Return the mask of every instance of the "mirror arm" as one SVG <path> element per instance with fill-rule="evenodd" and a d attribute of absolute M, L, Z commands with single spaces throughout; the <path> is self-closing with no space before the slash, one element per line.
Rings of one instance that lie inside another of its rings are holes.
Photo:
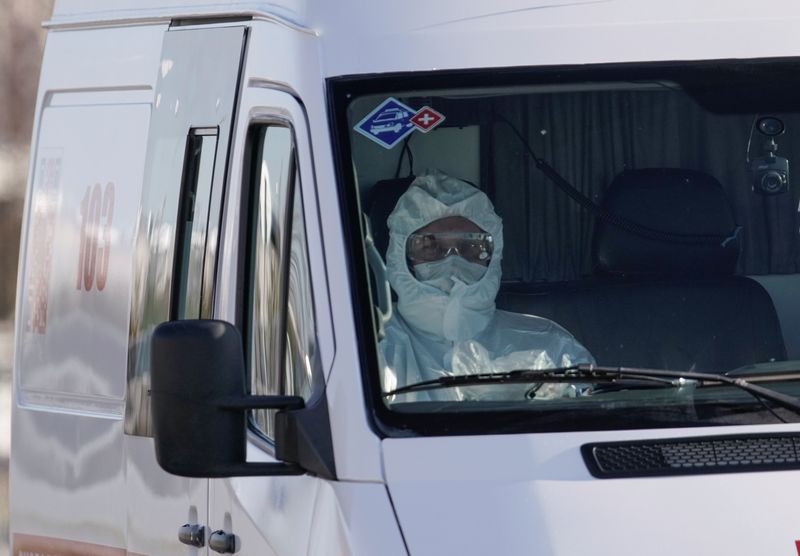
<path fill-rule="evenodd" d="M 215 405 L 222 410 L 243 411 L 261 409 L 272 409 L 285 411 L 302 409 L 306 406 L 304 399 L 299 396 L 259 395 L 249 395 L 245 396 L 230 396 L 219 398 Z M 226 466 L 217 470 L 222 476 L 282 476 L 301 475 L 307 472 L 302 466 L 291 462 L 248 462 L 246 463 Z"/>
<path fill-rule="evenodd" d="M 248 462 L 246 463 L 229 465 L 215 467 L 215 475 L 207 475 L 204 477 L 233 477 L 256 476 L 285 476 L 302 475 L 308 472 L 297 464 L 281 462 Z"/>
<path fill-rule="evenodd" d="M 225 410 L 241 411 L 261 409 L 292 410 L 305 408 L 305 400 L 299 396 L 260 395 L 250 395 L 246 396 L 230 396 L 221 398 L 217 400 L 216 406 Z M 306 473 L 305 469 L 296 463 L 280 462 L 248 462 L 241 464 L 227 466 L 223 469 L 218 470 L 225 476 L 282 476 L 301 475 Z"/>
<path fill-rule="evenodd" d="M 293 410 L 305 408 L 305 402 L 303 398 L 299 396 L 255 395 L 249 396 L 231 396 L 218 399 L 216 404 L 220 409 L 239 410 L 264 409 Z"/>

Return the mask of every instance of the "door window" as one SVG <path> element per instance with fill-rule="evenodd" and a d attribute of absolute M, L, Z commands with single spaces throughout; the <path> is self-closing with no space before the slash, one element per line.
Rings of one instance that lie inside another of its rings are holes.
<path fill-rule="evenodd" d="M 217 142 L 217 128 L 198 128 L 191 131 L 187 139 L 186 162 L 179 211 L 176 247 L 176 275 L 178 282 L 173 300 L 172 316 L 177 319 L 210 318 L 211 310 L 210 306 L 201 307 L 202 292 L 204 288 L 203 272 L 205 255 L 212 181 Z"/>
<path fill-rule="evenodd" d="M 300 188 L 292 129 L 283 125 L 261 125 L 253 128 L 250 137 L 252 147 L 251 192 L 248 269 L 249 273 L 246 307 L 246 337 L 252 393 L 258 395 L 298 395 L 308 399 L 313 391 L 319 363 L 316 346 L 316 327 L 311 290 L 302 197 Z M 257 430 L 269 438 L 274 438 L 274 411 L 260 410 L 253 412 L 251 421 Z"/>

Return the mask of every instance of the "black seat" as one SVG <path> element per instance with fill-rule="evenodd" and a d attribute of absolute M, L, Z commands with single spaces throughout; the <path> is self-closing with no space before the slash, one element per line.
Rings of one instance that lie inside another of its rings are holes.
<path fill-rule="evenodd" d="M 499 308 L 551 318 L 566 328 L 591 351 L 599 364 L 717 372 L 770 360 L 785 360 L 786 352 L 777 315 L 769 294 L 754 280 L 734 275 L 739 249 L 739 234 L 732 212 L 720 184 L 712 177 L 699 172 L 679 169 L 629 170 L 613 181 L 603 202 L 608 212 L 658 231 L 721 238 L 718 242 L 702 241 L 651 239 L 602 220 L 596 224 L 593 257 L 597 275 L 587 280 L 536 287 L 518 284 L 504 285 L 497 301 Z"/>

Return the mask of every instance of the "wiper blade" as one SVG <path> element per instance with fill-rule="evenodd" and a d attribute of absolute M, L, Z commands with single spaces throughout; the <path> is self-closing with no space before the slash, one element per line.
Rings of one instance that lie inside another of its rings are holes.
<path fill-rule="evenodd" d="M 694 381 L 700 386 L 723 384 L 734 386 L 749 393 L 755 397 L 766 399 L 800 414 L 800 399 L 755 384 L 740 377 L 730 377 L 723 374 L 627 367 L 599 366 L 582 364 L 565 367 L 544 369 L 521 369 L 498 373 L 483 373 L 468 375 L 446 376 L 409 385 L 384 393 L 385 397 L 420 391 L 435 389 L 490 384 L 539 383 L 584 383 L 615 382 L 635 380 L 646 381 L 674 387 L 688 385 L 690 381 Z M 752 378 L 759 381 L 766 381 L 773 377 L 763 375 Z M 787 376 L 783 374 L 779 377 L 784 380 Z"/>
<path fill-rule="evenodd" d="M 384 397 L 389 397 L 419 391 L 466 386 L 497 384 L 559 383 L 586 383 L 590 379 L 596 382 L 608 382 L 617 381 L 620 377 L 609 375 L 603 372 L 587 372 L 589 365 L 575 365 L 571 366 L 542 369 L 521 369 L 495 373 L 479 373 L 464 375 L 455 375 L 445 376 L 404 386 L 384 393 Z M 639 379 L 657 383 L 666 386 L 672 386 L 677 385 L 676 380 L 658 377 L 637 377 L 629 377 L 633 380 Z M 599 367 L 590 367 L 596 371 Z"/>

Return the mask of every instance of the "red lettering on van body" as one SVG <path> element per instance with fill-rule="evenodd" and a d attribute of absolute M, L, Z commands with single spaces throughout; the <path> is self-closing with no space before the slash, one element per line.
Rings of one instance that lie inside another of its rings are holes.
<path fill-rule="evenodd" d="M 37 184 L 31 198 L 31 208 L 30 249 L 27 261 L 28 269 L 26 280 L 26 299 L 29 309 L 29 317 L 26 323 L 27 330 L 44 335 L 47 325 L 48 297 L 56 212 L 58 199 L 58 189 L 61 166 L 61 157 L 43 157 L 39 159 L 36 174 Z"/>
<path fill-rule="evenodd" d="M 96 286 L 97 291 L 102 291 L 106 286 L 111 244 L 111 229 L 114 209 L 115 191 L 113 182 L 108 182 L 103 189 L 98 182 L 93 186 L 88 187 L 80 206 L 80 217 L 81 221 L 76 282 L 76 289 L 89 292 Z"/>

